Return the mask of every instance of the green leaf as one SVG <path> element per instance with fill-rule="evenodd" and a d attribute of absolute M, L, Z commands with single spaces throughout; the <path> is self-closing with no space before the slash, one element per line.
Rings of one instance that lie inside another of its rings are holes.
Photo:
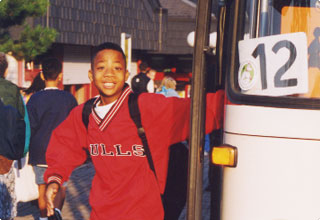
<path fill-rule="evenodd" d="M 0 51 L 6 52 L 12 52 L 13 56 L 20 60 L 24 58 L 27 62 L 32 60 L 36 57 L 44 53 L 49 49 L 51 45 L 55 40 L 58 34 L 55 29 L 42 27 L 39 25 L 33 28 L 29 26 L 24 24 L 27 17 L 38 17 L 44 15 L 46 12 L 49 1 L 47 0 L 0 0 Z M 9 28 L 16 25 L 23 27 L 23 29 L 18 40 L 14 41 L 10 35 Z"/>

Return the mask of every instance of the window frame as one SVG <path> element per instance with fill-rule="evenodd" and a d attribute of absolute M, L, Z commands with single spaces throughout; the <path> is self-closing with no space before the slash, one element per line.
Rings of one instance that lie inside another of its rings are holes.
<path fill-rule="evenodd" d="M 236 79 L 238 75 L 238 69 L 235 67 L 239 67 L 238 44 L 239 40 L 243 40 L 239 38 L 244 35 L 245 15 L 246 5 L 247 1 L 241 1 L 234 0 L 226 2 L 226 14 L 225 25 L 224 42 L 221 49 L 224 51 L 224 54 L 222 62 L 222 68 L 226 78 L 226 92 L 228 100 L 232 103 L 237 104 L 241 104 L 258 106 L 275 107 L 281 108 L 304 109 L 320 109 L 320 99 L 314 98 L 281 97 L 267 96 L 251 95 L 243 94 L 235 88 L 236 83 Z"/>

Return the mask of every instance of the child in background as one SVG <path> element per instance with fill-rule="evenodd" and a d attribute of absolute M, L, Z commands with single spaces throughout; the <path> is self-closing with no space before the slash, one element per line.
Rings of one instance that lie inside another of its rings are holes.
<path fill-rule="evenodd" d="M 36 177 L 36 182 L 39 187 L 39 195 L 38 202 L 40 213 L 40 220 L 48 219 L 47 214 L 45 195 L 46 185 L 43 176 L 47 166 L 45 155 L 49 141 L 52 132 L 68 115 L 72 108 L 74 108 L 77 104 L 77 100 L 68 92 L 57 89 L 62 77 L 62 65 L 60 61 L 54 58 L 47 58 L 42 63 L 42 71 L 40 75 L 45 84 L 44 90 L 39 91 L 32 95 L 27 104 L 27 108 L 30 118 L 31 132 L 31 136 L 29 154 L 29 164 L 33 165 Z M 56 202 L 57 212 L 61 209 L 64 201 L 65 193 L 65 187 L 61 186 Z"/>
<path fill-rule="evenodd" d="M 138 99 L 142 122 L 149 144 L 157 175 L 157 178 L 149 166 L 141 140 L 138 135 L 137 128 L 130 116 L 128 104 L 128 96 L 132 92 L 130 88 L 125 82 L 130 74 L 126 69 L 126 58 L 120 46 L 112 43 L 105 43 L 95 48 L 89 72 L 89 78 L 98 90 L 100 95 L 93 105 L 89 119 L 88 130 L 82 122 L 82 115 L 83 105 L 78 106 L 72 110 L 67 119 L 58 126 L 53 132 L 46 155 L 48 166 L 45 175 L 47 186 L 46 196 L 48 203 L 48 214 L 53 215 L 53 201 L 60 187 L 69 177 L 73 169 L 82 164 L 87 158 L 86 149 L 90 154 L 96 172 L 92 184 L 90 195 L 90 204 L 92 208 L 90 220 L 115 219 L 163 220 L 164 213 L 160 194 L 164 191 L 167 173 L 169 149 L 170 145 L 187 139 L 189 131 L 190 99 L 167 98 L 153 93 L 142 93 Z M 207 101 L 207 132 L 220 127 L 222 121 L 223 93 L 208 94 Z"/>

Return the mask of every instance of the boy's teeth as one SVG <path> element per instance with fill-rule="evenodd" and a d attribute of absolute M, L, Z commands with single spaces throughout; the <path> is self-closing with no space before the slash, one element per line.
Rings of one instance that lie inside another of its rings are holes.
<path fill-rule="evenodd" d="M 114 84 L 112 83 L 105 83 L 106 86 L 112 86 Z"/>

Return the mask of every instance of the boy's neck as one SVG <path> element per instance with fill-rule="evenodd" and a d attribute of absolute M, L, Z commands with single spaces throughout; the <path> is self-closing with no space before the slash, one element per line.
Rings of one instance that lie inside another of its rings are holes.
<path fill-rule="evenodd" d="M 100 95 L 100 100 L 101 98 L 99 105 L 100 106 L 107 105 L 112 103 L 116 101 L 119 97 L 110 99 L 111 98 L 107 98 Z"/>
<path fill-rule="evenodd" d="M 60 83 L 55 80 L 45 80 L 45 86 L 46 88 L 51 87 L 58 87 L 59 84 Z"/>

